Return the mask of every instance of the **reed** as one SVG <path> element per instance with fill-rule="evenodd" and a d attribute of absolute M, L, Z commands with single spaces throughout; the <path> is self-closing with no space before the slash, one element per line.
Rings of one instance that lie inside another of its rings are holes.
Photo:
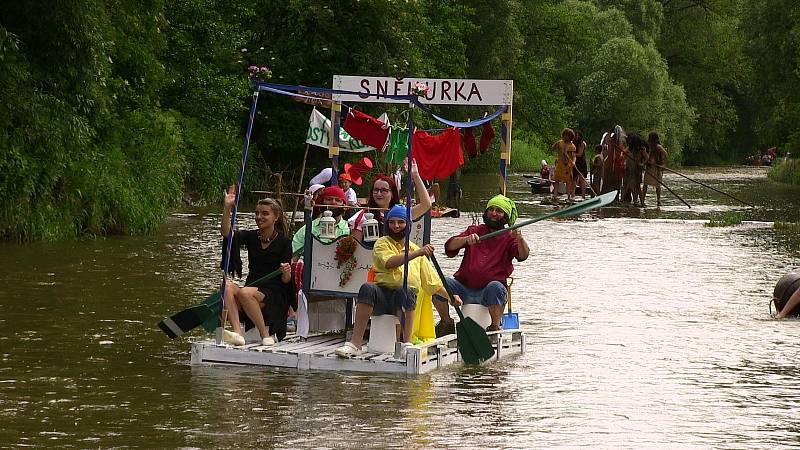
<path fill-rule="evenodd" d="M 744 214 L 741 212 L 730 211 L 712 215 L 708 223 L 705 224 L 706 227 L 719 227 L 732 226 L 736 225 L 741 224 L 744 219 Z"/>

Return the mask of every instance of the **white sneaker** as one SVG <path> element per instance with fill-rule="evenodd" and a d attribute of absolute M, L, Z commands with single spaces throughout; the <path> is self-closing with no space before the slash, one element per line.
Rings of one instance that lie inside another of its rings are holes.
<path fill-rule="evenodd" d="M 364 351 L 357 347 L 351 342 L 346 342 L 346 343 L 335 350 L 335 354 L 340 357 L 347 358 L 354 356 L 361 355 Z"/>
<path fill-rule="evenodd" d="M 234 332 L 230 331 L 226 329 L 223 329 L 223 341 L 228 344 L 235 346 L 241 346 L 245 345 L 245 341 L 244 337 Z"/>
<path fill-rule="evenodd" d="M 275 341 L 272 336 L 269 336 L 262 338 L 262 345 L 265 346 L 273 346 L 275 345 Z"/>

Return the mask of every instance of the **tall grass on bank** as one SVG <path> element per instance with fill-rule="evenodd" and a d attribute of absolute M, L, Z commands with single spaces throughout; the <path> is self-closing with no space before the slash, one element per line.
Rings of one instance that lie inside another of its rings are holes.
<path fill-rule="evenodd" d="M 712 215 L 708 223 L 705 224 L 706 227 L 720 227 L 731 226 L 741 224 L 744 219 L 744 213 L 741 212 L 731 211 L 721 213 Z"/>
<path fill-rule="evenodd" d="M 791 159 L 779 162 L 768 171 L 768 178 L 773 181 L 796 185 L 800 186 L 800 159 Z"/>

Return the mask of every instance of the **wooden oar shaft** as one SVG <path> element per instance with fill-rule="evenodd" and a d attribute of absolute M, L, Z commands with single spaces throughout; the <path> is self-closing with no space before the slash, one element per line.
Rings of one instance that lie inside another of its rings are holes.
<path fill-rule="evenodd" d="M 576 214 L 602 206 L 612 202 L 618 192 L 616 190 L 596 197 L 539 217 L 520 222 L 511 226 L 480 236 L 479 241 L 483 241 L 489 239 L 506 232 L 510 231 L 544 220 L 554 217 L 565 216 Z"/>
<path fill-rule="evenodd" d="M 461 321 L 464 319 L 463 313 L 461 311 L 460 307 L 452 301 L 456 298 L 452 290 L 447 281 L 445 276 L 434 255 L 430 255 L 430 260 L 442 282 L 445 289 L 448 295 L 451 299 L 450 303 L 454 306 Z"/>
<path fill-rule="evenodd" d="M 660 165 L 655 165 L 655 166 L 680 176 L 688 180 L 698 184 L 714 191 L 727 196 L 750 207 L 755 207 L 755 206 L 721 190 L 715 188 L 692 178 L 682 173 L 664 166 Z"/>
<path fill-rule="evenodd" d="M 692 206 L 676 193 L 669 188 L 662 180 L 659 180 L 651 175 L 651 178 L 657 182 L 674 196 L 677 198 L 689 208 Z M 639 164 L 639 162 L 635 160 L 628 150 L 623 149 L 623 155 L 627 157 L 631 161 L 632 161 L 638 165 L 642 165 L 645 170 L 645 176 L 646 174 L 646 165 Z"/>

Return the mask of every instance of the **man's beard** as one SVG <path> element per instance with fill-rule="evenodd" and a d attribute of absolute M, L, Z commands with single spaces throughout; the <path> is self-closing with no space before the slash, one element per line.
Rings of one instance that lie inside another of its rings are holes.
<path fill-rule="evenodd" d="M 399 241 L 404 239 L 406 234 L 405 229 L 404 227 L 404 229 L 399 231 L 400 232 L 395 232 L 390 229 L 387 230 L 387 235 L 389 236 L 396 241 L 400 242 Z"/>
<path fill-rule="evenodd" d="M 321 216 L 324 211 L 328 210 L 332 212 L 332 217 L 336 218 L 341 216 L 345 211 L 345 207 L 325 207 L 315 206 L 315 216 Z"/>
<path fill-rule="evenodd" d="M 505 218 L 498 220 L 492 219 L 488 217 L 487 213 L 484 213 L 483 218 L 484 223 L 491 229 L 497 230 L 503 228 L 507 222 Z"/>
<path fill-rule="evenodd" d="M 338 217 L 342 216 L 346 208 L 342 207 L 332 207 L 327 209 L 332 212 L 333 217 Z"/>

